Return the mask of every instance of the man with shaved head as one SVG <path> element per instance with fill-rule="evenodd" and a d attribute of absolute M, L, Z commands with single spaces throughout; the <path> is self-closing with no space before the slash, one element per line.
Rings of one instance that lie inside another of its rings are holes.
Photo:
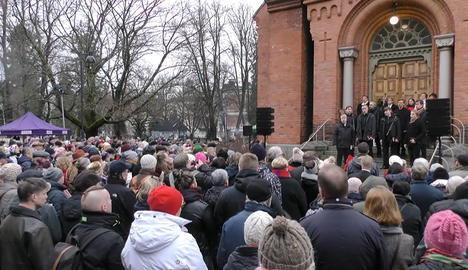
<path fill-rule="evenodd" d="M 348 178 L 346 173 L 339 167 L 335 165 L 327 165 L 321 169 L 318 175 L 318 181 L 320 190 L 320 194 L 323 199 L 323 211 L 318 211 L 302 220 L 300 224 L 304 227 L 310 238 L 315 251 L 315 260 L 317 269 L 340 269 L 361 270 L 388 269 L 389 262 L 389 258 L 382 233 L 378 223 L 374 220 L 359 213 L 353 209 L 351 201 L 347 199 L 348 189 Z M 340 254 L 340 256 L 336 256 L 336 250 L 342 250 L 346 252 Z"/>
<path fill-rule="evenodd" d="M 68 243 L 72 236 L 78 238 L 78 244 L 83 243 L 90 234 L 97 229 L 103 228 L 108 230 L 101 234 L 86 246 L 84 250 L 80 249 L 84 270 L 89 269 L 125 269 L 122 265 L 120 254 L 124 246 L 124 242 L 121 236 L 117 233 L 113 231 L 113 227 L 118 223 L 118 219 L 117 215 L 112 213 L 112 201 L 109 192 L 101 186 L 94 185 L 87 189 L 83 194 L 81 198 L 82 218 L 81 222 L 72 230 L 67 238 Z"/>

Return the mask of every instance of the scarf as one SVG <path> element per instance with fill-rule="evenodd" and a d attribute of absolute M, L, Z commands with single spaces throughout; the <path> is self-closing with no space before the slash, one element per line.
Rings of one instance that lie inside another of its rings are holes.
<path fill-rule="evenodd" d="M 278 176 L 279 177 L 286 177 L 290 178 L 291 176 L 289 172 L 290 171 L 284 170 L 273 169 L 272 172 Z"/>
<path fill-rule="evenodd" d="M 462 267 L 468 269 L 468 262 L 457 256 L 449 254 L 435 248 L 431 248 L 433 249 L 428 249 L 423 257 L 422 256 L 421 262 L 423 262 L 427 260 L 431 260 L 438 261 L 451 265 L 457 265 Z"/>

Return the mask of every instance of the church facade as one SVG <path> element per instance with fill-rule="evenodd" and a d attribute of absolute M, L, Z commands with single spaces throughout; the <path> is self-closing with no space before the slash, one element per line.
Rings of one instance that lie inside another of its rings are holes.
<path fill-rule="evenodd" d="M 451 98 L 452 116 L 468 124 L 468 0 L 266 0 L 255 16 L 259 34 L 258 55 L 258 106 L 275 108 L 275 131 L 267 142 L 282 144 L 296 144 L 304 142 L 315 128 L 329 119 L 330 123 L 336 123 L 339 116 L 339 110 L 351 105 L 355 109 L 362 99 L 362 95 L 368 95 L 370 100 L 377 101 L 387 96 L 395 100 L 413 98 L 417 100 L 421 93 L 436 93 L 441 98 Z M 397 23 L 388 21 L 393 16 L 398 17 Z"/>

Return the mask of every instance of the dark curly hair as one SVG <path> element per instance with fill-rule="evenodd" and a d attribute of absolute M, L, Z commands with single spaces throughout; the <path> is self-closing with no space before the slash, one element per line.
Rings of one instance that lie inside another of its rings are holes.
<path fill-rule="evenodd" d="M 195 179 L 193 175 L 190 171 L 176 170 L 173 172 L 174 180 L 174 184 L 176 189 L 180 191 L 185 190 L 190 188 L 191 186 L 195 181 Z"/>

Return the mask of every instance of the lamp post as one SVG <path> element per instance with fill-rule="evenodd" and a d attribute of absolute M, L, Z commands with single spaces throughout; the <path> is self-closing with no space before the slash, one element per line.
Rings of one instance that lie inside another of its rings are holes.
<path fill-rule="evenodd" d="M 81 95 L 81 139 L 84 139 L 85 135 L 84 128 L 84 94 L 83 96 L 84 89 L 83 70 L 83 61 L 86 61 L 87 64 L 90 64 L 95 63 L 95 59 L 92 52 L 88 52 L 87 54 L 85 53 L 81 53 L 79 54 L 80 58 L 80 75 L 81 85 L 80 89 Z M 86 59 L 83 58 L 86 56 Z"/>

